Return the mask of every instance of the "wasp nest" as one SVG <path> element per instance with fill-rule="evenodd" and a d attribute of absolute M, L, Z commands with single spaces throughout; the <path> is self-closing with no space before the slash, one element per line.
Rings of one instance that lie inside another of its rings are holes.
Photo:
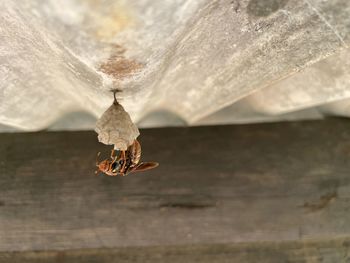
<path fill-rule="evenodd" d="M 119 150 L 127 150 L 128 146 L 130 146 L 139 135 L 139 131 L 136 125 L 132 121 L 129 115 L 119 103 L 115 100 L 113 104 L 106 110 L 97 122 L 95 130 L 98 134 L 98 140 L 102 143 L 108 145 L 114 145 L 114 149 Z"/>

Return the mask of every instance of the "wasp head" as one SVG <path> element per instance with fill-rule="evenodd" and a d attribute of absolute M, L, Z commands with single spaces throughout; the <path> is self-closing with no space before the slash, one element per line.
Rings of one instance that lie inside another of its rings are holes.
<path fill-rule="evenodd" d="M 101 172 L 107 172 L 110 166 L 110 161 L 108 160 L 104 160 L 99 163 L 97 164 L 96 165 Z"/>

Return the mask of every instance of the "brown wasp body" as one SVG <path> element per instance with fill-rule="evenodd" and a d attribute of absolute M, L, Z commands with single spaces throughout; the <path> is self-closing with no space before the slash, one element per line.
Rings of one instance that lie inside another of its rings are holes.
<path fill-rule="evenodd" d="M 141 145 L 136 139 L 133 144 L 125 151 L 121 151 L 119 156 L 114 155 L 115 151 L 113 148 L 111 155 L 111 160 L 106 159 L 100 162 L 96 161 L 96 165 L 100 171 L 104 173 L 109 176 L 117 176 L 119 175 L 124 176 L 132 172 L 149 170 L 154 168 L 158 166 L 158 163 L 154 162 L 140 162 L 141 156 Z"/>

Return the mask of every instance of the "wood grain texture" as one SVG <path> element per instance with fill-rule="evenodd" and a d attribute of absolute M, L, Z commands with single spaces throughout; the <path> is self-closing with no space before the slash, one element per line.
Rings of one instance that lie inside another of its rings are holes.
<path fill-rule="evenodd" d="M 310 240 L 316 244 L 333 240 L 346 240 L 331 245 L 339 255 L 349 257 L 339 251 L 348 247 L 350 235 L 350 184 L 350 121 L 341 119 L 331 119 L 323 121 L 256 125 L 153 129 L 142 130 L 140 140 L 143 147 L 143 161 L 159 161 L 160 165 L 156 170 L 116 178 L 94 175 L 96 152 L 103 151 L 107 157 L 110 149 L 98 143 L 94 132 L 62 132 L 15 134 L 0 134 L 0 251 L 5 258 L 12 251 L 58 251 L 80 249 L 97 249 L 139 247 L 144 250 L 148 247 L 179 246 L 206 246 L 210 250 L 211 245 L 218 244 L 228 245 L 244 243 L 256 246 L 262 242 L 277 244 L 288 242 L 302 246 Z"/>
<path fill-rule="evenodd" d="M 139 247 L 100 249 L 87 249 L 56 251 L 16 252 L 0 252 L 0 263 L 44 263 L 48 262 L 59 263 L 165 263 L 190 263 L 194 262 L 209 263 L 255 263 L 259 262 L 272 263 L 348 263 L 350 255 L 350 244 L 349 239 L 336 239 L 334 240 L 319 240 L 316 242 L 311 241 L 273 242 L 251 243 L 219 244 L 175 246 Z"/>

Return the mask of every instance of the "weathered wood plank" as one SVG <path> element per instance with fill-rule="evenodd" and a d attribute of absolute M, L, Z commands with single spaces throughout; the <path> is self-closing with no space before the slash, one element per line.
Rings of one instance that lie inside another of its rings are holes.
<path fill-rule="evenodd" d="M 347 263 L 350 257 L 350 244 L 349 239 L 338 239 L 334 240 L 318 240 L 317 242 L 309 241 L 298 241 L 271 243 L 272 242 L 252 243 L 220 244 L 202 245 L 172 246 L 144 247 L 97 249 L 86 249 L 59 251 L 14 252 L 0 252 L 0 263 L 42 263 L 46 262 L 69 263 L 162 263 L 194 262 L 209 263 L 255 263 L 259 262 L 270 263 L 303 263 L 307 262 L 314 263 Z"/>
<path fill-rule="evenodd" d="M 326 240 L 350 237 L 349 211 L 350 207 L 350 122 L 341 118 L 322 121 L 255 125 L 157 129 L 143 130 L 141 140 L 144 150 L 143 160 L 159 161 L 161 165 L 158 169 L 121 178 L 99 177 L 94 176 L 94 163 L 96 152 L 110 150 L 97 143 L 96 136 L 93 132 L 65 132 L 14 134 L 0 134 L 0 251 L 54 250 L 156 246 L 223 244 L 290 241 L 302 243 L 306 240 Z"/>

